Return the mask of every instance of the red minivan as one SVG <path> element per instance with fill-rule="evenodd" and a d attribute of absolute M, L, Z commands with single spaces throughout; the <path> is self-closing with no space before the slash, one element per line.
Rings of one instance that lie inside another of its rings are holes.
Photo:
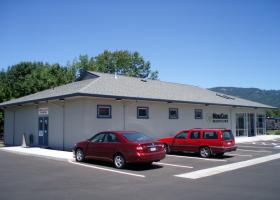
<path fill-rule="evenodd" d="M 164 143 L 165 149 L 167 153 L 174 151 L 197 153 L 202 157 L 206 158 L 212 155 L 217 155 L 222 156 L 226 152 L 234 151 L 238 148 L 235 144 L 235 140 L 231 130 L 227 129 L 192 129 L 188 130 L 183 130 L 179 132 L 173 137 L 168 137 L 160 139 L 159 141 Z"/>
<path fill-rule="evenodd" d="M 74 156 L 78 162 L 82 162 L 86 159 L 93 159 L 106 161 L 113 162 L 116 168 L 123 168 L 126 163 L 145 163 L 149 164 L 162 160 L 165 156 L 165 151 L 163 143 L 154 140 L 148 136 L 142 133 L 131 131 L 104 131 L 106 132 L 101 132 L 95 135 L 91 138 L 87 140 L 75 144 L 73 151 Z"/>

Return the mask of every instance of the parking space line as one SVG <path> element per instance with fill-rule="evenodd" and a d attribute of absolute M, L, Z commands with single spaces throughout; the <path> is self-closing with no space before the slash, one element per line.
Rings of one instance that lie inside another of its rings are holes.
<path fill-rule="evenodd" d="M 169 166 L 183 168 L 187 168 L 191 169 L 194 167 L 190 166 L 182 165 L 172 164 L 168 163 L 156 162 L 157 163 L 153 163 L 155 164 Z"/>
<path fill-rule="evenodd" d="M 276 154 L 275 154 L 263 157 L 252 159 L 235 163 L 224 165 L 216 167 L 209 168 L 192 172 L 176 175 L 173 176 L 184 178 L 193 179 L 197 179 L 201 178 L 218 174 L 230 171 L 259 164 L 274 160 L 279 159 L 280 159 L 280 153 Z"/>
<path fill-rule="evenodd" d="M 257 148 L 262 149 L 272 149 L 275 147 L 269 147 L 255 146 L 244 146 L 246 145 L 242 146 L 244 145 L 240 145 L 237 147 L 246 148 L 254 148 L 259 149 Z"/>
<path fill-rule="evenodd" d="M 168 157 L 176 157 L 181 158 L 192 159 L 205 160 L 210 161 L 223 162 L 227 162 L 227 160 L 220 160 L 216 159 L 206 158 L 195 157 L 185 156 L 171 155 L 165 155 Z"/>
<path fill-rule="evenodd" d="M 70 160 L 68 160 L 69 163 L 73 163 L 72 164 L 81 166 L 95 169 L 106 171 L 112 172 L 120 174 L 128 175 L 133 176 L 144 178 L 146 177 L 146 176 L 138 174 L 130 173 L 122 171 L 110 169 L 108 168 L 98 167 L 93 165 L 89 165 L 81 163 L 78 163 L 74 161 Z"/>
<path fill-rule="evenodd" d="M 234 156 L 241 156 L 248 157 L 252 157 L 252 155 L 238 154 L 234 154 L 230 153 L 229 155 L 228 153 L 225 155 Z"/>
<path fill-rule="evenodd" d="M 266 153 L 270 153 L 273 151 L 263 150 L 255 150 L 241 149 L 239 147 L 238 151 L 244 151 L 253 152 Z"/>

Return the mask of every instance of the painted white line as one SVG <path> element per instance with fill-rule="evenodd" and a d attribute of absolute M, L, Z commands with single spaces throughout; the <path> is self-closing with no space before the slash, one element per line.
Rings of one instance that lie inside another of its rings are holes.
<path fill-rule="evenodd" d="M 180 158 L 193 159 L 203 160 L 212 161 L 223 162 L 227 162 L 227 160 L 220 160 L 216 159 L 206 158 L 195 157 L 185 156 L 171 155 L 165 155 L 168 157 L 176 157 Z"/>
<path fill-rule="evenodd" d="M 267 147 L 253 146 L 248 146 L 242 145 L 238 145 L 238 147 L 245 148 L 255 148 L 259 149 L 257 148 L 262 149 L 273 149 L 273 147 Z"/>
<path fill-rule="evenodd" d="M 154 164 L 170 166 L 182 168 L 190 168 L 190 169 L 194 167 L 191 166 L 181 165 L 166 163 L 158 162 L 155 162 Z"/>
<path fill-rule="evenodd" d="M 240 149 L 239 147 L 238 151 L 245 151 L 252 152 L 265 153 L 270 153 L 273 151 L 261 150 L 254 150 Z"/>
<path fill-rule="evenodd" d="M 275 146 L 274 148 L 280 148 L 280 144 L 279 146 Z"/>
<path fill-rule="evenodd" d="M 182 174 L 176 175 L 173 176 L 184 178 L 195 179 L 197 179 L 218 174 L 226 172 L 231 171 L 238 169 L 255 165 L 278 159 L 280 159 L 280 153 L 278 154 L 276 154 L 258 158 L 253 159 L 239 162 L 210 168 L 196 171 Z"/>
<path fill-rule="evenodd" d="M 229 155 L 228 153 L 225 155 L 234 156 L 241 156 L 248 157 L 252 157 L 252 155 L 238 154 L 234 154 L 230 153 Z"/>
<path fill-rule="evenodd" d="M 256 144 L 256 142 L 252 142 L 252 144 Z"/>
<path fill-rule="evenodd" d="M 275 143 L 271 143 L 272 145 L 277 146 L 279 144 Z"/>
<path fill-rule="evenodd" d="M 268 145 L 264 142 L 260 143 L 263 145 Z"/>
<path fill-rule="evenodd" d="M 144 178 L 146 177 L 143 175 L 131 173 L 126 172 L 117 170 L 110 169 L 101 167 L 98 167 L 93 165 L 89 165 L 81 163 L 78 163 L 74 161 L 70 160 L 68 160 L 68 162 L 73 164 L 81 166 L 90 168 L 97 169 L 105 171 L 113 172 L 115 173 L 127 175 L 139 177 Z"/>

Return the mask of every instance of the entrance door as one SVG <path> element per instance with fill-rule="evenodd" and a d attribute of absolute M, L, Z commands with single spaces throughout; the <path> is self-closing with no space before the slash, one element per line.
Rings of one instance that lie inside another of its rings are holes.
<path fill-rule="evenodd" d="M 38 140 L 39 146 L 42 146 L 47 147 L 48 145 L 48 117 L 39 117 L 39 124 L 38 128 L 39 126 L 38 135 Z"/>
<path fill-rule="evenodd" d="M 251 136 L 255 136 L 255 117 L 254 113 L 248 113 L 248 134 L 249 138 Z"/>

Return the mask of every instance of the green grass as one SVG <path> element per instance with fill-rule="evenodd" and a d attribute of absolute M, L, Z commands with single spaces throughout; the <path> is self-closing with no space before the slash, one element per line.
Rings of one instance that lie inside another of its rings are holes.
<path fill-rule="evenodd" d="M 267 130 L 267 134 L 272 135 L 280 135 L 280 130 Z"/>
<path fill-rule="evenodd" d="M 0 142 L 0 148 L 5 146 L 3 141 L 1 139 Z"/>

